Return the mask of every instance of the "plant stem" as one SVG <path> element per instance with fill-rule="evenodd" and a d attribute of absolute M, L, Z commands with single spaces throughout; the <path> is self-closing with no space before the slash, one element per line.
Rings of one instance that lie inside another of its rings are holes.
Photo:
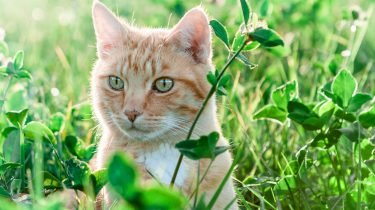
<path fill-rule="evenodd" d="M 211 88 L 208 94 L 203 102 L 201 107 L 198 112 L 190 128 L 186 138 L 185 140 L 189 140 L 199 119 L 211 97 L 213 96 L 216 91 L 217 87 L 218 84 L 224 74 L 226 70 L 242 50 L 245 46 L 249 40 L 249 38 L 247 38 L 247 39 L 238 50 L 233 55 L 221 69 L 216 81 L 217 81 Z M 173 174 L 172 179 L 170 183 L 170 187 L 173 187 L 179 170 L 182 162 L 183 156 L 184 155 L 180 154 L 178 161 Z"/>
<path fill-rule="evenodd" d="M 26 172 L 25 167 L 25 153 L 24 138 L 24 134 L 22 128 L 19 129 L 20 134 L 19 139 L 20 137 L 20 143 L 19 141 L 20 147 L 20 156 L 21 172 L 20 176 L 21 182 L 21 192 L 22 192 L 25 186 L 25 176 Z"/>
<path fill-rule="evenodd" d="M 361 184 L 362 181 L 361 166 L 362 168 L 361 164 L 362 160 L 361 153 L 361 127 L 359 123 L 358 124 L 358 137 L 357 141 L 358 155 L 357 175 L 358 198 L 356 199 L 358 200 L 357 205 L 357 209 L 360 210 L 361 208 Z M 357 122 L 359 122 L 358 116 L 357 118 Z"/>

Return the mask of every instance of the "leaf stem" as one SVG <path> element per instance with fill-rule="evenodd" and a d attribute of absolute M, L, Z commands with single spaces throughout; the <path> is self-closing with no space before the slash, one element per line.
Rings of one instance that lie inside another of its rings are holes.
<path fill-rule="evenodd" d="M 190 139 L 196 125 L 207 104 L 209 100 L 214 94 L 216 92 L 217 86 L 220 80 L 229 66 L 239 54 L 245 46 L 249 40 L 249 36 L 244 42 L 240 48 L 234 53 L 220 71 L 220 73 L 217 78 L 216 82 L 211 88 L 208 94 L 203 102 L 201 107 L 198 112 L 190 128 L 186 138 L 185 140 L 189 140 Z M 182 162 L 183 156 L 181 153 L 178 160 L 170 183 L 170 187 L 173 187 L 179 170 Z"/>

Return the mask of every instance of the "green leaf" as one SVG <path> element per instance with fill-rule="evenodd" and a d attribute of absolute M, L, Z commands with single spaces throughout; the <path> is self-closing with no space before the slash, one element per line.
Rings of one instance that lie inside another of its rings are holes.
<path fill-rule="evenodd" d="M 368 169 L 374 174 L 375 174 L 375 159 L 370 159 L 372 160 L 366 160 L 364 161 Z"/>
<path fill-rule="evenodd" d="M 244 43 L 246 39 L 246 34 L 242 31 L 245 30 L 241 27 L 245 27 L 242 25 L 238 31 L 237 31 L 234 39 L 232 43 L 232 51 L 237 52 Z M 250 41 L 243 47 L 242 52 L 250 51 L 255 49 L 259 47 L 260 45 L 258 42 L 254 41 Z"/>
<path fill-rule="evenodd" d="M 108 180 L 111 187 L 124 199 L 130 203 L 135 200 L 139 193 L 138 180 L 138 175 L 135 164 L 131 160 L 130 158 L 126 156 L 122 153 L 115 153 L 109 163 L 108 172 Z"/>
<path fill-rule="evenodd" d="M 249 18 L 250 11 L 249 6 L 246 0 L 240 0 L 242 11 L 245 25 L 247 25 Z"/>
<path fill-rule="evenodd" d="M 65 180 L 64 183 L 67 187 L 75 189 L 83 189 L 83 186 L 86 181 L 89 177 L 91 173 L 90 169 L 87 163 L 83 161 L 81 161 L 75 157 L 65 161 L 66 171 L 67 169 L 68 180 Z"/>
<path fill-rule="evenodd" d="M 339 108 L 335 111 L 334 115 L 339 118 L 345 120 L 349 122 L 354 122 L 356 119 L 355 115 L 353 113 L 349 113 L 344 111 L 340 108 Z"/>
<path fill-rule="evenodd" d="M 6 198 L 11 198 L 11 196 L 9 192 L 5 190 L 1 185 L 0 187 L 0 198 L 3 198 L 1 197 Z M 2 206 L 3 205 L 3 201 L 1 201 Z M 10 207 L 9 209 L 11 209 Z"/>
<path fill-rule="evenodd" d="M 185 208 L 186 200 L 182 197 L 180 193 L 171 189 L 159 186 L 152 186 L 154 187 L 147 188 L 143 190 L 140 198 L 140 202 L 142 206 L 143 207 L 139 209 L 157 209 L 170 210 L 183 209 Z"/>
<path fill-rule="evenodd" d="M 360 140 L 366 137 L 366 135 L 362 126 L 358 125 L 358 123 L 356 122 L 350 125 L 350 126 L 338 129 L 337 130 L 351 141 L 354 142 L 358 142 L 358 140 Z M 357 128 L 360 127 L 360 129 Z"/>
<path fill-rule="evenodd" d="M 261 5 L 260 8 L 260 17 L 264 18 L 264 17 L 268 16 L 269 10 L 270 7 L 269 2 L 268 0 L 264 0 Z"/>
<path fill-rule="evenodd" d="M 65 123 L 65 117 L 62 113 L 58 112 L 54 114 L 50 117 L 49 128 L 54 132 L 58 132 L 64 127 Z"/>
<path fill-rule="evenodd" d="M 247 59 L 247 57 L 240 53 L 240 54 L 237 55 L 236 58 L 238 60 L 242 63 L 246 65 L 247 66 L 252 69 L 256 67 L 257 65 L 252 63 L 252 62 Z"/>
<path fill-rule="evenodd" d="M 214 19 L 210 21 L 211 28 L 212 27 L 215 34 L 220 40 L 222 40 L 225 45 L 229 48 L 229 41 L 227 31 L 225 27 L 217 20 Z"/>
<path fill-rule="evenodd" d="M 356 90 L 357 86 L 357 82 L 356 81 L 349 71 L 345 70 L 341 70 L 335 78 L 332 84 L 332 93 L 337 97 L 333 98 L 333 101 L 342 108 L 346 108 L 348 106 L 351 99 Z"/>
<path fill-rule="evenodd" d="M 335 54 L 334 58 L 331 60 L 328 66 L 329 69 L 332 74 L 335 75 L 337 74 L 341 65 L 343 58 L 341 55 Z"/>
<path fill-rule="evenodd" d="M 216 93 L 220 96 L 227 96 L 228 94 L 227 89 L 226 91 L 225 87 L 221 86 L 219 88 L 218 86 Z"/>
<path fill-rule="evenodd" d="M 258 28 L 251 32 L 249 33 L 250 37 L 254 40 L 260 43 L 262 46 L 267 47 L 273 47 L 281 45 L 284 46 L 284 43 L 280 36 L 273 30 L 271 29 Z"/>
<path fill-rule="evenodd" d="M 14 127 L 6 127 L 2 132 L 2 138 L 5 139 L 2 146 L 2 150 L 4 159 L 7 162 L 18 162 L 20 157 L 20 146 L 19 142 L 20 140 L 20 131 L 18 128 Z"/>
<path fill-rule="evenodd" d="M 15 127 L 19 128 L 23 127 L 26 121 L 27 116 L 28 112 L 28 109 L 26 109 L 19 111 L 15 111 L 7 112 L 6 114 L 7 118 Z"/>
<path fill-rule="evenodd" d="M 44 177 L 43 184 L 44 188 L 51 189 L 61 188 L 62 186 L 62 184 L 60 180 L 55 176 L 49 172 L 47 171 L 43 171 L 43 179 Z"/>
<path fill-rule="evenodd" d="M 8 46 L 4 41 L 0 40 L 0 54 L 2 54 L 6 56 L 8 56 L 9 52 Z"/>
<path fill-rule="evenodd" d="M 372 106 L 372 108 L 370 110 L 363 112 L 359 115 L 359 121 L 364 128 L 375 127 L 375 106 Z"/>
<path fill-rule="evenodd" d="M 199 159 L 206 158 L 215 159 L 215 157 L 224 152 L 229 148 L 225 147 L 216 147 L 216 144 L 220 138 L 219 133 L 215 132 L 211 132 L 208 136 L 201 136 L 200 139 L 196 140 L 188 140 L 182 141 L 176 144 L 176 148 L 184 155 L 189 158 L 193 160 L 197 160 Z"/>
<path fill-rule="evenodd" d="M 21 71 L 17 71 L 14 75 L 15 77 L 21 79 L 25 79 L 32 80 L 32 76 L 31 75 L 27 70 L 19 70 Z"/>
<path fill-rule="evenodd" d="M 356 93 L 351 99 L 349 103 L 349 107 L 348 105 L 347 110 L 349 112 L 355 112 L 359 111 L 360 108 L 366 103 L 372 100 L 372 96 L 368 94 L 360 93 Z"/>
<path fill-rule="evenodd" d="M 12 169 L 16 169 L 22 166 L 21 164 L 13 162 L 7 162 L 9 163 L 5 163 L 1 165 L 0 166 L 0 175 L 6 172 L 7 170 Z"/>
<path fill-rule="evenodd" d="M 294 176 L 292 175 L 288 175 L 279 180 L 274 188 L 275 188 L 275 190 L 283 192 L 289 192 L 289 190 L 292 190 L 296 188 L 297 186 L 297 184 Z"/>
<path fill-rule="evenodd" d="M 298 98 L 298 85 L 296 81 L 292 81 L 287 83 L 286 84 L 279 87 L 272 92 L 271 97 L 275 105 L 279 108 L 285 111 L 287 111 L 287 106 L 288 102 L 297 98 Z"/>
<path fill-rule="evenodd" d="M 287 113 L 276 106 L 274 105 L 269 104 L 265 106 L 261 108 L 261 109 L 254 113 L 253 118 L 254 119 L 265 119 L 276 120 L 276 121 L 281 123 L 285 122 L 285 121 L 287 117 Z"/>
<path fill-rule="evenodd" d="M 22 66 L 23 68 L 24 56 L 24 52 L 22 51 L 18 51 L 15 55 L 13 59 L 13 63 L 15 71 L 16 70 L 21 70 Z"/>
<path fill-rule="evenodd" d="M 212 85 L 216 85 L 217 81 L 216 80 L 216 76 L 210 71 L 207 75 L 207 79 L 210 84 Z"/>
<path fill-rule="evenodd" d="M 231 80 L 231 75 L 227 74 L 223 75 L 223 76 L 219 82 L 218 86 L 220 87 L 221 86 L 226 87 Z"/>
<path fill-rule="evenodd" d="M 301 124 L 307 119 L 311 117 L 318 117 L 318 115 L 312 112 L 307 106 L 302 103 L 295 101 L 291 101 L 289 102 L 287 107 L 289 115 L 287 116 L 291 119 Z"/>
<path fill-rule="evenodd" d="M 25 126 L 23 130 L 24 133 L 26 138 L 30 140 L 34 140 L 41 139 L 48 142 L 49 143 L 55 144 L 57 143 L 55 137 L 52 132 L 47 126 L 42 123 L 34 121 L 32 121 Z"/>
<path fill-rule="evenodd" d="M 321 129 L 324 125 L 325 121 L 316 114 L 305 105 L 299 102 L 295 101 L 290 101 L 287 108 L 288 110 L 288 118 L 302 125 L 305 129 L 310 130 L 316 130 Z"/>
<path fill-rule="evenodd" d="M 95 196 L 98 195 L 98 194 L 103 187 L 107 184 L 108 180 L 108 173 L 107 169 L 101 169 L 94 172 L 90 175 L 90 180 L 92 181 L 94 188 Z"/>
<path fill-rule="evenodd" d="M 75 136 L 67 136 L 64 142 L 68 149 L 72 154 L 76 156 L 81 160 L 87 161 L 91 159 L 95 153 L 96 149 L 96 145 L 94 144 L 90 145 L 86 147 L 85 148 L 84 143 L 82 140 Z"/>

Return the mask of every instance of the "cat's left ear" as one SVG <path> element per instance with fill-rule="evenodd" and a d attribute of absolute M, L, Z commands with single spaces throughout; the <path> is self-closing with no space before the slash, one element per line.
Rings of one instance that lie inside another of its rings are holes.
<path fill-rule="evenodd" d="M 207 63 L 211 57 L 211 35 L 208 18 L 206 14 L 202 8 L 196 7 L 187 12 L 177 25 L 173 28 L 168 40 L 177 46 L 179 50 L 189 53 L 196 62 L 201 63 Z"/>
<path fill-rule="evenodd" d="M 122 41 L 125 30 L 124 26 L 114 14 L 103 4 L 98 1 L 94 1 L 92 11 L 93 20 L 95 31 L 97 42 L 97 46 L 98 56 L 101 58 L 105 58 L 109 55 L 111 50 Z"/>

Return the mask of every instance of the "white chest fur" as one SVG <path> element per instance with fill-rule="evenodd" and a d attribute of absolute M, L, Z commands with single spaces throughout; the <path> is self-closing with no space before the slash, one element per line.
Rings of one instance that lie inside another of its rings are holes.
<path fill-rule="evenodd" d="M 180 154 L 178 150 L 171 145 L 167 144 L 160 144 L 159 147 L 151 151 L 145 152 L 141 154 L 138 154 L 138 158 L 136 159 L 136 163 L 144 165 L 147 170 L 159 181 L 164 184 L 168 185 L 170 183 Z M 184 185 L 184 182 L 188 175 L 187 167 L 185 162 L 183 161 L 180 168 L 175 184 L 176 186 L 181 187 Z"/>

